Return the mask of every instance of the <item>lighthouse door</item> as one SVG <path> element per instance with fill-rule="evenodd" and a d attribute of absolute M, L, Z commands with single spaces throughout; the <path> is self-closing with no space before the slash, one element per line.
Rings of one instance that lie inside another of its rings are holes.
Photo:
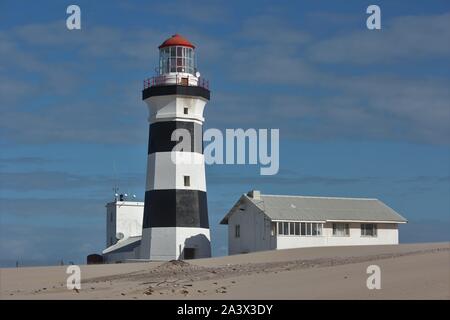
<path fill-rule="evenodd" d="M 186 77 L 182 77 L 181 80 L 181 85 L 184 86 L 188 86 L 188 78 Z"/>
<path fill-rule="evenodd" d="M 194 259 L 195 257 L 195 248 L 184 248 L 184 259 L 186 260 L 190 259 Z"/>

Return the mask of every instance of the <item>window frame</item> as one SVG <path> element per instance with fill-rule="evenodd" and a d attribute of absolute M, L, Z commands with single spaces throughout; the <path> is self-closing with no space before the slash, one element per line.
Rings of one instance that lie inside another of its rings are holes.
<path fill-rule="evenodd" d="M 161 75 L 167 73 L 188 73 L 194 75 L 196 69 L 195 60 L 195 54 L 193 49 L 188 47 L 182 46 L 173 46 L 160 49 L 159 68 L 159 74 Z"/>
<path fill-rule="evenodd" d="M 191 185 L 190 176 L 188 175 L 183 175 L 183 179 L 184 187 L 191 187 Z"/>
<path fill-rule="evenodd" d="M 306 222 L 301 222 L 300 232 L 300 236 L 304 236 L 308 235 L 306 233 L 307 228 L 306 226 Z"/>
<path fill-rule="evenodd" d="M 295 235 L 295 222 L 289 222 L 289 235 Z"/>
<path fill-rule="evenodd" d="M 323 236 L 323 228 L 324 222 L 313 222 L 291 221 L 275 221 L 276 229 L 276 235 L 284 236 L 305 237 L 305 236 L 310 237 L 318 237 Z M 315 230 L 315 232 L 312 231 Z"/>
<path fill-rule="evenodd" d="M 271 236 L 276 236 L 277 234 L 277 223 L 275 222 L 271 222 Z"/>
<path fill-rule="evenodd" d="M 283 232 L 283 222 L 279 221 L 277 223 L 277 235 L 284 235 Z"/>
<path fill-rule="evenodd" d="M 289 222 L 283 222 L 283 234 L 285 235 L 289 235 Z"/>
<path fill-rule="evenodd" d="M 376 223 L 361 223 L 360 230 L 361 228 L 361 237 L 366 237 L 373 238 L 378 237 L 378 228 Z M 367 226 L 371 226 L 372 234 L 367 234 L 367 230 L 368 230 Z"/>
<path fill-rule="evenodd" d="M 294 229 L 295 227 L 294 234 L 296 236 L 300 236 L 300 222 L 294 222 Z"/>
<path fill-rule="evenodd" d="M 332 236 L 337 237 L 349 237 L 350 235 L 350 225 L 349 223 L 339 222 L 333 222 L 332 225 Z M 343 228 L 342 230 L 338 230 L 338 226 L 343 226 Z M 339 234 L 337 233 L 341 233 L 337 231 L 343 231 L 343 234 Z"/>

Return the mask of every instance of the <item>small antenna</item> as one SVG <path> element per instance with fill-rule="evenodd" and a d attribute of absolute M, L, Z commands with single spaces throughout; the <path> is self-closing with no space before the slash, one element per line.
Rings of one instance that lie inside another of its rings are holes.
<path fill-rule="evenodd" d="M 115 201 L 117 201 L 117 199 L 119 195 L 118 193 L 119 189 L 117 181 L 117 172 L 115 162 L 115 160 L 113 160 L 113 171 L 114 185 L 113 189 Z"/>

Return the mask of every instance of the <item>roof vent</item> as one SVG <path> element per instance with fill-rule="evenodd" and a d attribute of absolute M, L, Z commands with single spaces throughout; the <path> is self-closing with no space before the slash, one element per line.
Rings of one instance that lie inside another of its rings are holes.
<path fill-rule="evenodd" d="M 259 190 L 252 190 L 248 192 L 247 195 L 248 196 L 251 198 L 255 199 L 256 200 L 261 200 L 261 194 Z"/>

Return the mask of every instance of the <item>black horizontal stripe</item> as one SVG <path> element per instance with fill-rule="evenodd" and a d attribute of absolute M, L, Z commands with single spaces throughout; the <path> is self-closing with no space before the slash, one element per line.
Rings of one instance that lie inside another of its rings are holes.
<path fill-rule="evenodd" d="M 197 190 L 190 190 L 174 189 L 172 190 L 150 190 L 145 193 L 144 215 L 143 228 L 158 227 L 190 227 L 209 228 L 207 204 L 207 196 L 206 192 Z"/>
<path fill-rule="evenodd" d="M 142 99 L 144 100 L 148 98 L 153 96 L 172 95 L 180 95 L 198 97 L 202 97 L 210 101 L 210 92 L 208 89 L 198 86 L 193 86 L 171 85 L 162 86 L 155 86 L 147 88 L 142 91 Z"/>
<path fill-rule="evenodd" d="M 168 152 L 173 151 L 175 146 L 183 140 L 180 136 L 180 141 L 171 141 L 172 133 L 177 129 L 186 129 L 190 134 L 191 139 L 190 150 L 182 150 L 188 152 L 192 152 L 203 153 L 203 136 L 202 125 L 193 122 L 181 121 L 166 121 L 162 122 L 156 122 L 151 124 L 149 130 L 148 150 L 148 154 L 159 152 Z"/>

